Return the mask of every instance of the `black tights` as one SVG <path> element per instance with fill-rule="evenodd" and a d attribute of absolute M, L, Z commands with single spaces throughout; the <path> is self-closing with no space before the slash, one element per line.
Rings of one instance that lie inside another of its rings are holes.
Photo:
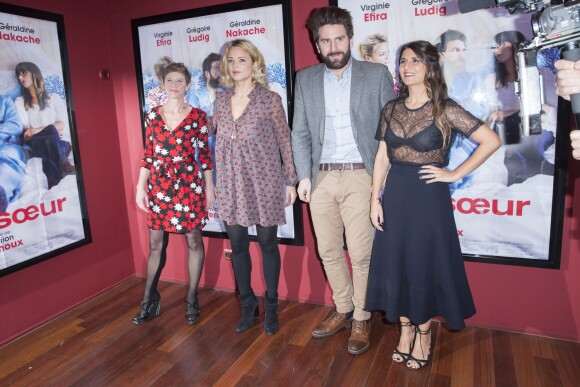
<path fill-rule="evenodd" d="M 240 296 L 244 296 L 248 294 L 252 291 L 251 284 L 251 276 L 252 264 L 249 249 L 249 242 L 248 228 L 238 225 L 228 225 L 226 222 L 226 230 L 231 243 L 233 258 L 232 256 L 235 277 Z M 263 270 L 267 289 L 267 295 L 271 298 L 276 298 L 279 280 L 281 263 L 277 240 L 277 226 L 264 227 L 257 225 L 257 236 L 262 255 Z"/>
<path fill-rule="evenodd" d="M 149 302 L 151 295 L 157 294 L 157 286 L 161 272 L 165 265 L 166 261 L 166 251 L 169 239 L 169 233 L 162 230 L 149 230 L 150 238 L 149 237 L 150 249 L 147 266 L 147 275 L 143 300 L 144 303 Z M 188 260 L 189 286 L 186 298 L 188 302 L 193 303 L 197 295 L 197 291 L 202 271 L 204 260 L 204 248 L 200 230 L 196 230 L 184 234 L 186 240 L 188 251 Z"/>

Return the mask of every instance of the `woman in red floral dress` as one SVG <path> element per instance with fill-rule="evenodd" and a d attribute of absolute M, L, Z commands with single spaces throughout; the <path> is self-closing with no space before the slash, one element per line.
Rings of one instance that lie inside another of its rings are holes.
<path fill-rule="evenodd" d="M 142 162 L 137 188 L 136 201 L 139 208 L 148 213 L 148 221 L 150 248 L 147 267 L 147 276 L 144 294 L 140 310 L 133 320 L 134 324 L 141 324 L 158 315 L 160 311 L 160 296 L 157 290 L 157 284 L 166 259 L 167 233 L 180 233 L 185 235 L 188 251 L 189 287 L 186 298 L 186 311 L 185 316 L 187 324 L 194 324 L 198 321 L 199 312 L 197 289 L 202 270 L 204 258 L 204 249 L 201 232 L 208 218 L 207 209 L 211 208 L 215 199 L 212 176 L 212 163 L 208 143 L 207 117 L 204 112 L 185 103 L 184 98 L 191 81 L 190 73 L 182 63 L 171 63 L 163 70 L 163 88 L 169 98 L 164 105 L 151 109 L 145 117 L 146 135 L 145 156 Z M 198 150 L 202 173 L 198 168 L 195 158 L 196 147 Z"/>
<path fill-rule="evenodd" d="M 272 336 L 278 329 L 278 286 L 280 270 L 280 257 L 277 241 L 278 225 L 285 224 L 285 206 L 291 206 L 296 197 L 295 186 L 297 179 L 292 157 L 290 133 L 280 96 L 268 88 L 264 58 L 257 48 L 248 40 L 235 40 L 226 45 L 220 70 L 222 86 L 232 88 L 217 94 L 212 126 L 217 130 L 216 154 L 217 174 L 216 191 L 220 218 L 224 221 L 232 247 L 234 272 L 241 303 L 242 317 L 236 328 L 237 333 L 250 329 L 258 315 L 258 301 L 251 288 L 251 275 L 252 265 L 249 250 L 248 227 L 256 225 L 258 239 L 262 255 L 262 264 L 267 290 L 264 301 L 266 309 L 264 327 L 265 333 Z"/>

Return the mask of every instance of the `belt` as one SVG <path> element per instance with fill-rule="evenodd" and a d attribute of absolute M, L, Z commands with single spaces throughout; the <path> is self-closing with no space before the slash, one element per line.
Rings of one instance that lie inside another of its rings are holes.
<path fill-rule="evenodd" d="M 161 170 L 160 179 L 175 179 L 178 177 L 176 175 L 179 168 L 179 164 L 185 164 L 183 163 L 193 164 L 194 160 L 190 158 L 185 158 L 187 159 L 175 160 L 176 161 L 171 160 L 167 161 L 167 160 L 160 159 L 154 160 L 153 165 L 159 170 Z M 170 180 L 170 182 L 172 185 L 175 181 Z"/>
<path fill-rule="evenodd" d="M 356 170 L 365 169 L 364 163 L 321 163 L 319 166 L 319 170 L 322 171 L 347 171 L 345 170 L 351 171 Z"/>
<path fill-rule="evenodd" d="M 153 160 L 153 162 L 158 164 L 161 165 L 163 164 L 168 165 L 172 164 L 189 163 L 193 163 L 194 159 L 189 157 L 187 158 L 176 160 L 156 159 Z"/>

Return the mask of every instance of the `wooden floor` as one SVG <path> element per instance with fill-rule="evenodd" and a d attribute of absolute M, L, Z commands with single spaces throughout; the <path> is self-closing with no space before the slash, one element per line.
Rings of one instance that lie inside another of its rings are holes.
<path fill-rule="evenodd" d="M 434 357 L 430 367 L 417 371 L 409 371 L 403 365 L 391 363 L 390 354 L 398 339 L 396 326 L 385 322 L 380 315 L 374 316 L 371 349 L 356 357 L 346 351 L 348 333 L 343 331 L 331 338 L 315 339 L 310 336 L 311 329 L 330 311 L 328 307 L 284 301 L 280 303 L 281 329 L 275 336 L 265 336 L 262 322 L 243 334 L 235 333 L 233 328 L 240 316 L 238 301 L 233 293 L 204 289 L 200 290 L 201 319 L 197 325 L 187 326 L 184 320 L 184 285 L 160 283 L 162 299 L 161 315 L 144 325 L 136 326 L 131 323 L 141 296 L 143 279 L 133 278 L 0 349 L 0 385 L 53 386 L 180 386 L 184 385 L 261 386 L 480 386 L 532 387 L 580 386 L 580 344 L 528 335 L 469 327 L 458 333 L 450 332 L 438 324 L 433 325 Z"/>

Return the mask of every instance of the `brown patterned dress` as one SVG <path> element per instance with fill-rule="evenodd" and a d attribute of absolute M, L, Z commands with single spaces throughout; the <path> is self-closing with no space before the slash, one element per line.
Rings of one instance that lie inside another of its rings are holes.
<path fill-rule="evenodd" d="M 249 102 L 241 116 L 234 121 L 231 109 L 231 100 L 233 89 L 223 91 L 217 95 L 212 122 L 213 128 L 217 133 L 216 148 L 216 165 L 217 171 L 216 194 L 219 217 L 228 223 L 249 227 L 258 224 L 265 227 L 285 224 L 285 187 L 296 185 L 297 177 L 292 157 L 290 133 L 280 96 L 276 93 L 258 86 L 249 95 Z"/>

